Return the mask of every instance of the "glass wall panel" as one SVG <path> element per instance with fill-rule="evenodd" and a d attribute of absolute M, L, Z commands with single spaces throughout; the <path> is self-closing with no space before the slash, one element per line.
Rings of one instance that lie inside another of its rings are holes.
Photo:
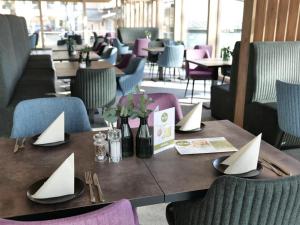
<path fill-rule="evenodd" d="M 64 37 L 66 33 L 76 34 L 83 35 L 83 4 L 81 3 L 67 2 L 69 3 L 57 1 L 42 1 L 41 4 L 42 8 L 44 29 L 45 46 L 55 46 L 58 40 Z"/>
<path fill-rule="evenodd" d="M 196 45 L 205 45 L 207 42 L 207 35 L 208 13 L 208 0 L 184 0 L 185 8 L 185 17 L 186 21 L 187 33 L 185 42 L 188 48 L 192 48 Z"/>
<path fill-rule="evenodd" d="M 220 0 L 219 11 L 219 24 L 217 40 L 217 56 L 221 56 L 220 55 L 221 48 L 230 46 L 231 49 L 233 49 L 235 42 L 241 40 L 242 23 L 243 15 L 243 10 L 244 2 L 240 0 Z"/>
<path fill-rule="evenodd" d="M 29 34 L 31 34 L 35 32 L 40 32 L 40 14 L 39 9 L 38 2 L 34 1 L 19 1 L 5 0 L 1 0 L 0 3 L 0 14 L 10 14 L 24 17 L 26 21 L 28 29 Z M 38 46 L 42 46 L 41 39 L 39 37 L 39 41 Z"/>
<path fill-rule="evenodd" d="M 175 8 L 175 4 L 174 0 L 163 0 L 164 14 L 163 25 L 161 33 L 164 36 L 161 38 L 168 38 L 173 39 L 174 37 L 174 24 Z"/>

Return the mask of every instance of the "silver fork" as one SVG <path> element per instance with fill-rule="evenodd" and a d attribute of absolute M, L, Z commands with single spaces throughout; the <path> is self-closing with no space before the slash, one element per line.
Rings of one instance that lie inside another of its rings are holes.
<path fill-rule="evenodd" d="M 85 181 L 88 186 L 89 184 L 90 194 L 90 201 L 93 203 L 97 202 L 96 201 L 93 190 L 92 186 L 93 182 L 91 173 L 92 172 L 88 171 L 86 172 L 85 173 Z"/>

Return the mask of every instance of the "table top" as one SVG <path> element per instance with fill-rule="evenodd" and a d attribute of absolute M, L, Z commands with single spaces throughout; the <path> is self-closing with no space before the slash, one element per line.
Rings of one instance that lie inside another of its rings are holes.
<path fill-rule="evenodd" d="M 67 50 L 67 45 L 65 44 L 66 45 L 54 46 L 53 46 L 48 47 L 52 49 L 52 51 L 67 51 L 68 49 Z M 73 45 L 73 46 L 76 51 L 80 51 L 82 49 L 86 47 L 86 45 Z"/>
<path fill-rule="evenodd" d="M 71 79 L 75 77 L 76 75 L 76 73 L 79 68 L 79 63 L 77 62 L 55 62 L 54 65 L 56 77 L 59 79 Z M 124 72 L 118 68 L 108 62 L 104 60 L 101 61 L 93 61 L 92 60 L 90 68 L 89 66 L 88 69 L 102 69 L 114 67 L 115 68 L 116 76 L 117 77 L 124 75 Z"/>
<path fill-rule="evenodd" d="M 218 67 L 227 66 L 231 66 L 232 62 L 231 60 L 227 61 L 222 60 L 224 59 L 216 58 L 204 58 L 206 59 L 192 60 L 186 59 L 186 61 L 202 66 L 207 67 Z"/>
<path fill-rule="evenodd" d="M 78 61 L 79 57 L 79 53 L 80 52 L 76 51 L 76 55 L 72 56 L 70 56 L 68 55 L 68 51 L 53 51 L 52 54 L 52 60 L 55 61 Z M 100 59 L 100 57 L 96 52 L 92 51 L 90 51 L 89 58 L 90 56 L 90 60 L 95 61 L 96 61 Z"/>
<path fill-rule="evenodd" d="M 13 150 L 15 141 L 11 139 L 0 138 L 0 165 L 2 165 L 0 172 L 0 217 L 5 218 L 36 215 L 53 214 L 59 212 L 66 212 L 78 209 L 94 209 L 101 206 L 101 203 L 91 204 L 89 200 L 89 191 L 87 186 L 84 195 L 67 203 L 45 206 L 34 203 L 27 199 L 26 194 L 27 189 L 31 184 L 40 179 L 49 176 L 73 151 L 75 155 L 75 175 L 83 180 L 85 171 L 90 170 L 97 173 L 99 177 L 104 196 L 108 203 L 125 198 L 130 199 L 135 206 L 147 205 L 165 202 L 190 199 L 206 190 L 219 175 L 212 166 L 212 160 L 229 153 L 218 153 L 180 156 L 174 148 L 158 153 L 151 158 L 143 160 L 135 157 L 125 158 L 119 164 L 94 162 L 94 151 L 91 131 L 86 133 L 72 134 L 70 138 L 70 143 L 52 149 L 33 146 L 28 139 L 24 150 L 14 154 Z M 246 131 L 228 121 L 212 121 L 204 123 L 207 124 L 202 131 L 188 134 L 176 134 L 176 139 L 215 137 L 223 136 L 236 147 L 240 148 L 251 140 L 254 136 Z M 300 162 L 262 141 L 260 154 L 265 158 L 280 165 L 290 171 L 293 175 L 300 174 Z M 275 178 L 278 176 L 264 167 L 262 173 L 258 178 Z"/>
<path fill-rule="evenodd" d="M 163 52 L 164 51 L 164 47 L 154 47 L 152 48 L 143 48 L 143 50 L 150 52 Z"/>
<path fill-rule="evenodd" d="M 25 215 L 30 216 L 38 214 L 61 211 L 70 211 L 77 208 L 91 207 L 100 206 L 101 203 L 91 204 L 87 185 L 82 196 L 66 203 L 51 205 L 42 205 L 34 203 L 27 199 L 26 192 L 29 186 L 36 181 L 48 176 L 73 152 L 75 153 L 75 175 L 84 181 L 84 172 L 89 170 L 98 174 L 102 190 L 107 203 L 110 203 L 124 198 L 129 199 L 136 205 L 154 204 L 163 202 L 165 197 L 141 158 L 132 157 L 124 159 L 119 164 L 109 163 L 98 163 L 94 161 L 93 132 L 74 134 L 70 135 L 70 143 L 54 148 L 45 148 L 34 146 L 30 143 L 30 138 L 26 143 L 24 151 L 13 154 L 13 148 L 16 141 L 0 138 L 0 159 L 1 163 L 0 178 L 0 218 L 18 217 Z M 96 188 L 94 192 L 96 195 Z"/>
<path fill-rule="evenodd" d="M 190 199 L 194 196 L 201 195 L 201 191 L 208 189 L 209 187 L 219 174 L 212 165 L 212 160 L 222 156 L 228 155 L 232 153 L 216 153 L 208 154 L 188 155 L 182 156 L 178 154 L 174 147 L 173 149 L 165 151 L 153 156 L 151 159 L 144 160 L 152 174 L 164 193 L 166 202 Z M 237 126 L 229 121 L 211 121 L 209 122 L 205 122 L 206 125 L 202 131 L 197 133 L 183 134 L 176 134 L 176 139 L 202 138 L 211 137 L 224 137 L 237 148 L 240 148 L 254 138 L 253 135 Z M 263 141 L 262 140 L 260 155 L 268 159 L 273 162 L 277 163 L 292 173 L 293 175 L 300 174 L 300 162 L 275 148 Z M 271 171 L 264 168 L 261 174 L 258 178 L 278 178 L 278 176 Z"/>

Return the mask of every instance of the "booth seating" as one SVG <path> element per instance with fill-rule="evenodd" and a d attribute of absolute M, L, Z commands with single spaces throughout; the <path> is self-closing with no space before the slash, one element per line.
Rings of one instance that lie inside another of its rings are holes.
<path fill-rule="evenodd" d="M 291 145 L 300 145 L 299 139 L 288 134 L 284 134 L 282 139 L 283 134 L 278 125 L 276 95 L 276 90 L 275 86 L 276 80 L 279 80 L 291 83 L 300 83 L 300 41 L 296 42 L 255 42 L 250 45 L 249 60 L 248 75 L 246 91 L 245 111 L 244 118 L 244 128 L 252 133 L 256 135 L 262 132 L 262 138 L 272 145 L 282 149 L 287 148 Z M 211 102 L 212 116 L 218 119 L 226 119 L 233 120 L 236 94 L 237 79 L 238 57 L 236 59 L 234 52 L 231 74 L 230 85 L 226 84 L 218 86 L 212 86 L 211 95 Z"/>
<path fill-rule="evenodd" d="M 0 15 L 0 97 L 0 113 L 1 117 L 0 126 L 0 136 L 9 136 L 11 132 L 13 112 L 16 105 L 23 100 L 53 95 L 55 93 L 54 74 L 51 57 L 50 55 L 30 55 L 31 51 L 31 45 L 28 33 L 25 18 L 12 15 Z"/>
<path fill-rule="evenodd" d="M 124 27 L 126 28 L 118 28 L 117 32 L 118 36 L 118 39 L 123 43 L 127 45 L 132 49 L 133 46 L 136 39 L 145 38 L 146 38 L 145 31 L 147 31 L 151 33 L 151 40 L 155 40 L 158 39 L 158 32 L 159 32 L 158 28 L 128 28 Z"/>

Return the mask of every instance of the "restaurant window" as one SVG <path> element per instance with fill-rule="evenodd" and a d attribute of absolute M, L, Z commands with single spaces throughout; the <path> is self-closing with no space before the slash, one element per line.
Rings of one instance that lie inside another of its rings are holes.
<path fill-rule="evenodd" d="M 0 14 L 10 14 L 24 17 L 26 21 L 28 29 L 29 34 L 31 34 L 34 32 L 40 32 L 40 13 L 37 1 L 23 1 L 1 0 L 0 3 Z M 39 41 L 38 46 L 42 46 L 41 39 L 39 37 Z"/>
<path fill-rule="evenodd" d="M 188 48 L 192 48 L 196 45 L 205 45 L 207 42 L 207 35 L 208 13 L 208 0 L 186 0 L 184 1 L 185 5 L 185 15 L 187 31 L 186 39 L 186 43 Z"/>
<path fill-rule="evenodd" d="M 175 4 L 174 0 L 164 0 L 163 3 L 164 10 L 163 25 L 161 33 L 163 36 L 163 38 L 168 38 L 173 39 L 174 37 L 174 26 L 175 8 Z"/>
<path fill-rule="evenodd" d="M 117 23 L 121 13 L 120 10 L 122 9 L 115 4 L 117 4 L 116 0 L 113 0 L 109 2 L 95 3 L 86 3 L 87 21 L 87 32 L 91 35 L 94 30 L 98 35 L 102 35 L 103 36 L 108 32 L 115 32 L 116 26 L 117 28 Z"/>
<path fill-rule="evenodd" d="M 240 0 L 220 0 L 219 11 L 218 27 L 217 48 L 217 56 L 220 56 L 221 48 L 230 46 L 231 50 L 233 49 L 236 42 L 241 40 L 242 23 L 243 17 L 243 10 L 244 2 Z"/>
<path fill-rule="evenodd" d="M 83 35 L 83 4 L 79 2 L 75 2 L 47 1 L 43 1 L 41 2 L 43 18 L 45 46 L 55 46 L 58 40 L 64 37 L 66 33 L 72 33 L 84 36 Z"/>

